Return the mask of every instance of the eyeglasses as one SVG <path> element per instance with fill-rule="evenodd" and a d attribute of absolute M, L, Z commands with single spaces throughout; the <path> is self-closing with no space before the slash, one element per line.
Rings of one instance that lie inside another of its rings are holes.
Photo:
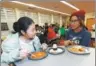
<path fill-rule="evenodd" d="M 71 20 L 70 23 L 75 23 L 79 21 L 80 20 Z"/>

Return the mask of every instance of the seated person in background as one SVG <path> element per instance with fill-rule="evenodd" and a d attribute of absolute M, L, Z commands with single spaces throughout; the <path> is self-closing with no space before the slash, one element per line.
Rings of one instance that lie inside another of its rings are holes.
<path fill-rule="evenodd" d="M 47 37 L 48 31 L 48 23 L 45 23 L 44 27 L 44 31 L 42 32 L 44 32 L 45 42 L 48 43 Z"/>
<path fill-rule="evenodd" d="M 89 46 L 90 44 L 91 39 L 91 35 L 86 29 L 84 24 L 85 16 L 85 11 L 81 10 L 80 11 L 74 12 L 70 17 L 70 26 L 68 27 L 70 27 L 67 33 L 66 37 L 67 41 L 65 41 L 65 45 L 74 44 L 79 44 L 85 46 Z M 71 40 L 72 40 L 72 41 L 71 42 Z"/>
<path fill-rule="evenodd" d="M 62 27 L 61 26 L 58 32 L 61 38 L 64 38 L 65 36 L 65 29 L 63 24 Z"/>
<path fill-rule="evenodd" d="M 43 28 L 37 24 L 35 25 L 36 31 L 36 37 L 37 35 L 39 39 L 41 44 L 45 43 L 45 38 L 43 32 L 42 34 L 42 30 Z"/>
<path fill-rule="evenodd" d="M 56 34 L 58 33 L 59 27 L 58 23 L 54 24 L 52 24 L 52 26 Z"/>
<path fill-rule="evenodd" d="M 14 34 L 10 34 L 2 43 L 1 47 L 2 49 L 1 59 L 1 63 L 4 63 L 2 62 L 6 63 L 15 62 L 17 60 L 21 59 L 26 58 L 28 54 L 35 51 L 39 51 L 41 47 L 40 41 L 39 40 L 37 36 L 36 35 L 35 25 L 32 19 L 31 19 L 27 17 L 21 17 L 18 21 L 14 23 L 13 27 L 15 31 L 15 33 Z"/>
<path fill-rule="evenodd" d="M 40 33 L 39 26 L 37 23 L 35 26 L 36 32 L 36 33 Z"/>
<path fill-rule="evenodd" d="M 48 41 L 52 40 L 56 38 L 56 34 L 51 24 L 48 29 L 48 34 L 47 35 Z"/>

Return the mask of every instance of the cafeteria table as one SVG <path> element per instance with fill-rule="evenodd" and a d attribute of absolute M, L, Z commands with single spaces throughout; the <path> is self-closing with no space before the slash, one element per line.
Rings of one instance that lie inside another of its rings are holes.
<path fill-rule="evenodd" d="M 54 55 L 48 54 L 49 55 L 45 58 L 41 60 L 33 60 L 25 59 L 19 62 L 16 62 L 16 66 L 95 66 L 95 48 L 90 48 L 91 53 L 87 55 L 79 55 L 73 54 L 67 51 L 65 47 L 65 52 L 62 54 L 58 55 Z M 8 66 L 5 64 L 6 65 L 2 64 L 1 64 L 1 66 Z"/>

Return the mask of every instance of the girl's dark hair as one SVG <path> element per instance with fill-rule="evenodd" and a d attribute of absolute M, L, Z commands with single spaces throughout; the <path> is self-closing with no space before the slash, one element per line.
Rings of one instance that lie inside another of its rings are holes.
<path fill-rule="evenodd" d="M 17 32 L 21 35 L 22 35 L 21 30 L 25 32 L 26 32 L 29 26 L 33 23 L 35 22 L 30 18 L 28 17 L 21 17 L 18 21 L 13 24 L 13 28 L 15 32 Z"/>
<path fill-rule="evenodd" d="M 19 32 L 19 27 L 18 22 L 14 22 L 13 24 L 13 28 L 15 32 Z"/>

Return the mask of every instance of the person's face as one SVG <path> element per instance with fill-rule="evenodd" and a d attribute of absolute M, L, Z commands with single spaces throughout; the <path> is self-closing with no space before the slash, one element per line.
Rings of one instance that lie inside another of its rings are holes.
<path fill-rule="evenodd" d="M 78 18 L 76 16 L 72 16 L 70 22 L 70 28 L 74 30 L 78 28 L 79 26 L 80 28 L 80 24 Z"/>
<path fill-rule="evenodd" d="M 33 39 L 35 37 L 36 33 L 35 24 L 31 24 L 28 28 L 25 34 L 24 35 L 25 37 L 29 39 Z"/>

